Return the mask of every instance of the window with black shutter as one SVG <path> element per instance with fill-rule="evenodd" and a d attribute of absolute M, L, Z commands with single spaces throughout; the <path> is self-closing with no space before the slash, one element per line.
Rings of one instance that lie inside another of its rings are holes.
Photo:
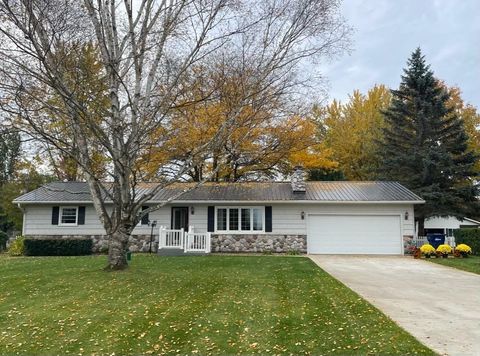
<path fill-rule="evenodd" d="M 208 206 L 207 215 L 207 231 L 210 232 L 214 232 L 215 228 L 214 229 L 215 223 L 215 207 L 213 206 Z"/>
<path fill-rule="evenodd" d="M 58 225 L 59 221 L 59 213 L 60 207 L 58 206 L 53 206 L 52 209 L 52 216 L 51 221 L 52 225 Z"/>
<path fill-rule="evenodd" d="M 84 225 L 85 223 L 85 214 L 86 210 L 85 206 L 79 206 L 78 209 L 78 225 Z"/>
<path fill-rule="evenodd" d="M 265 206 L 265 232 L 272 232 L 272 206 Z"/>

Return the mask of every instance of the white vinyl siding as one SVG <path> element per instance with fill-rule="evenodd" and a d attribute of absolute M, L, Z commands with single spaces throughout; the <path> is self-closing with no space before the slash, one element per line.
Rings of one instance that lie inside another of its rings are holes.
<path fill-rule="evenodd" d="M 24 220 L 23 235 L 104 235 L 105 231 L 101 223 L 93 206 L 88 204 L 81 204 L 86 207 L 85 212 L 85 225 L 70 226 L 52 225 L 51 221 L 52 215 L 52 205 L 27 205 L 22 207 L 24 210 Z M 206 231 L 207 227 L 207 205 L 195 205 L 194 214 L 189 213 L 189 225 L 194 227 L 199 232 Z M 171 222 L 171 206 L 169 205 L 149 213 L 149 217 L 151 221 L 157 220 L 157 230 L 161 225 L 170 228 Z M 134 230 L 132 234 L 145 234 L 149 235 L 151 231 L 151 227 L 139 224 Z M 154 235 L 159 233 L 154 230 Z M 61 216 L 59 211 L 59 223 Z M 181 207 L 187 205 L 177 205 Z"/>
<path fill-rule="evenodd" d="M 52 205 L 32 205 L 24 206 L 24 235 L 104 235 L 105 231 L 101 223 L 93 206 L 84 203 L 85 207 L 85 225 L 63 226 L 60 224 L 61 220 L 61 208 L 59 212 L 59 225 L 52 225 Z M 168 223 L 170 227 L 170 207 L 166 208 L 161 208 L 160 210 L 150 213 L 150 220 L 157 220 L 158 225 L 164 225 Z M 150 227 L 146 225 L 144 226 L 139 226 L 134 230 L 133 234 L 150 234 Z"/>
<path fill-rule="evenodd" d="M 331 213 L 340 214 L 388 214 L 402 216 L 401 222 L 403 235 L 414 235 L 414 217 L 413 204 L 366 204 L 362 203 L 358 204 L 333 204 L 329 203 L 325 204 L 277 204 L 272 204 L 272 234 L 300 234 L 307 235 L 307 226 L 308 214 L 327 214 Z M 408 220 L 404 220 L 404 213 L 408 211 Z M 301 211 L 305 212 L 305 219 L 301 219 Z"/>
<path fill-rule="evenodd" d="M 52 205 L 29 205 L 24 207 L 24 235 L 95 235 L 106 234 L 97 216 L 95 209 L 90 205 L 86 205 L 85 214 L 85 225 L 69 226 L 61 226 L 62 207 L 69 207 L 67 206 L 62 206 L 59 211 L 59 225 L 52 225 Z"/>
<path fill-rule="evenodd" d="M 304 204 L 298 203 L 264 203 L 272 206 L 272 234 L 307 234 L 307 215 L 303 221 L 301 215 L 302 210 L 305 214 L 314 213 L 385 213 L 401 215 L 408 211 L 409 215 L 409 220 L 400 219 L 404 235 L 414 235 L 414 213 L 412 204 L 316 204 L 308 203 Z M 98 235 L 106 234 L 92 205 L 82 204 L 86 206 L 85 219 L 85 224 L 71 227 L 52 225 L 51 221 L 53 204 L 48 205 L 31 205 L 21 206 L 25 209 L 24 230 L 24 235 Z M 175 206 L 195 206 L 194 214 L 189 213 L 189 225 L 194 227 L 196 232 L 205 232 L 207 228 L 207 206 L 216 204 L 175 204 Z M 164 226 L 170 229 L 171 219 L 171 204 L 156 211 L 151 212 L 149 216 L 151 221 L 157 220 L 157 227 Z M 259 208 L 258 213 L 253 210 L 251 220 L 252 232 L 264 232 L 265 226 L 264 206 L 256 206 L 250 208 Z M 150 226 L 137 226 L 133 232 L 135 234 L 150 234 Z M 238 208 L 246 208 L 250 207 L 246 204 L 243 206 L 239 204 Z"/>
<path fill-rule="evenodd" d="M 450 216 L 452 217 L 432 217 L 425 220 L 425 229 L 456 229 L 460 228 L 460 225 L 465 225 L 473 227 L 478 227 L 479 225 L 473 222 L 466 220 L 461 221 L 460 219 Z"/>

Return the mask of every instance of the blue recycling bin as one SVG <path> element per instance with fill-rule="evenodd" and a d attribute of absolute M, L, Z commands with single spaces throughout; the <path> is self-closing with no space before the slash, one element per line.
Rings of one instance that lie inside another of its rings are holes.
<path fill-rule="evenodd" d="M 445 240 L 445 234 L 437 233 L 433 233 L 431 234 L 427 234 L 427 239 L 430 245 L 431 245 L 436 249 L 439 245 L 444 244 Z"/>

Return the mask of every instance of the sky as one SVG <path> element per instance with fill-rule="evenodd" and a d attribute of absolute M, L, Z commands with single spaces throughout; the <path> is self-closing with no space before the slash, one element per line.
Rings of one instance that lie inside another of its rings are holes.
<path fill-rule="evenodd" d="M 436 77 L 444 81 L 450 86 L 459 86 L 464 100 L 480 109 L 480 0 L 343 0 L 341 10 L 349 25 L 353 27 L 351 54 L 345 54 L 339 59 L 321 67 L 321 71 L 327 77 L 329 84 L 329 99 L 338 99 L 345 101 L 355 88 L 363 93 L 367 92 L 374 84 L 384 84 L 391 88 L 397 88 L 407 60 L 416 47 L 420 47 Z"/>

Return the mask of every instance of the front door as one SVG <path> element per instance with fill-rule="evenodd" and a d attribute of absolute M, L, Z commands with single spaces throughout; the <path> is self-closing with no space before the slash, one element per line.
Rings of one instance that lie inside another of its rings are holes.
<path fill-rule="evenodd" d="M 178 230 L 182 228 L 186 231 L 188 231 L 188 218 L 189 208 L 187 207 L 172 207 L 171 224 L 171 228 L 175 230 Z"/>

